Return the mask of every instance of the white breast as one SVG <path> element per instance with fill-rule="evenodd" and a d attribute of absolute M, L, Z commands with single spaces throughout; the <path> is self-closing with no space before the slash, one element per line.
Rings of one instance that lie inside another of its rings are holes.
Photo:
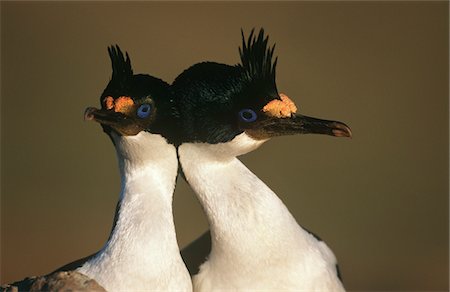
<path fill-rule="evenodd" d="M 179 156 L 186 178 L 196 193 L 207 215 L 211 229 L 212 251 L 207 261 L 201 266 L 199 274 L 194 277 L 193 282 L 195 291 L 229 290 L 278 290 L 313 291 L 343 291 L 344 289 L 336 274 L 336 260 L 332 252 L 324 242 L 319 241 L 298 225 L 286 207 L 272 191 L 237 159 L 234 155 L 244 153 L 259 146 L 262 142 L 254 140 L 242 133 L 231 142 L 215 145 L 195 143 L 184 144 L 179 147 Z"/>
<path fill-rule="evenodd" d="M 137 136 L 123 137 L 114 136 L 122 179 L 122 191 L 120 197 L 120 209 L 118 218 L 109 240 L 102 250 L 95 257 L 84 264 L 78 271 L 94 279 L 108 291 L 133 291 L 156 290 L 191 291 L 192 287 L 190 276 L 181 258 L 177 244 L 172 212 L 172 199 L 177 173 L 178 163 L 175 148 L 171 145 L 161 136 L 141 131 Z"/>

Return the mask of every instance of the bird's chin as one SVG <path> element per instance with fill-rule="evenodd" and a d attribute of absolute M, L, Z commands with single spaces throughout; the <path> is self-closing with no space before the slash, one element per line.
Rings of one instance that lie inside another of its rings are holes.
<path fill-rule="evenodd" d="M 117 134 L 121 136 L 134 136 L 140 133 L 143 129 L 142 129 L 136 125 L 134 125 L 130 127 L 124 127 L 120 126 L 112 127 Z"/>
<path fill-rule="evenodd" d="M 270 133 L 261 129 L 249 129 L 245 131 L 245 134 L 250 138 L 256 141 L 260 141 L 262 142 L 261 144 L 267 141 L 274 136 Z"/>
<path fill-rule="evenodd" d="M 268 139 L 259 139 L 254 137 L 250 135 L 246 131 L 238 135 L 232 140 L 228 142 L 231 148 L 232 148 L 236 155 L 234 156 L 240 156 L 255 150 L 261 146 L 264 142 L 268 141 Z"/>

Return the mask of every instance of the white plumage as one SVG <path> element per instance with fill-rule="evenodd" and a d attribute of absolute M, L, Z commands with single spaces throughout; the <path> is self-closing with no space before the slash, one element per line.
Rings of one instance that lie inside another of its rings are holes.
<path fill-rule="evenodd" d="M 150 290 L 191 291 L 192 286 L 190 277 L 180 255 L 176 239 L 172 210 L 172 200 L 178 166 L 178 162 L 175 147 L 167 143 L 166 139 L 159 135 L 142 131 L 135 136 L 119 136 L 112 132 L 111 134 L 115 143 L 122 181 L 122 188 L 120 198 L 120 208 L 117 221 L 109 240 L 101 251 L 77 270 L 95 280 L 108 291 L 146 291 Z"/>
<path fill-rule="evenodd" d="M 258 148 L 265 141 L 257 141 L 242 133 L 229 142 L 216 144 L 196 143 L 185 143 L 179 147 L 179 158 L 187 180 L 196 193 L 207 215 L 211 230 L 212 250 L 207 260 L 200 268 L 200 272 L 193 279 L 194 291 L 233 290 L 324 291 L 345 291 L 337 276 L 335 256 L 325 243 L 317 239 L 298 225 L 295 219 L 275 193 L 237 159 L 236 157 Z"/>

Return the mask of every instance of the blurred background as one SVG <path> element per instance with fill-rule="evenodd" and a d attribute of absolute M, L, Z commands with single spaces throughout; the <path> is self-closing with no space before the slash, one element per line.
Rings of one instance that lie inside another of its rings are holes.
<path fill-rule="evenodd" d="M 99 97 L 111 75 L 107 46 L 117 44 L 130 53 L 135 73 L 148 73 L 170 82 L 193 63 L 208 60 L 231 64 L 237 64 L 241 27 L 247 33 L 254 27 L 264 27 L 279 56 L 277 76 L 278 90 L 292 97 L 303 114 L 342 121 L 351 126 L 354 136 L 352 140 L 310 135 L 275 138 L 258 150 L 243 157 L 243 162 L 278 194 L 301 224 L 316 233 L 326 241 L 338 258 L 346 286 L 348 290 L 425 291 L 448 290 L 448 268 L 449 106 L 448 39 L 449 35 L 448 2 L 233 2 L 229 3 L 211 2 L 95 2 L 1 2 L 1 284 L 29 276 L 45 274 L 64 264 L 99 250 L 108 238 L 120 189 L 115 151 L 109 139 L 97 124 L 82 121 L 85 107 L 99 105 Z M 207 229 L 207 223 L 192 190 L 179 178 L 174 201 L 174 208 L 179 244 L 183 247 Z"/>

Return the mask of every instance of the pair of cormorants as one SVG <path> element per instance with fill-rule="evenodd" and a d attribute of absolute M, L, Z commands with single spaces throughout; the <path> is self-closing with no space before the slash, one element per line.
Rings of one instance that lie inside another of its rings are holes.
<path fill-rule="evenodd" d="M 286 95 L 278 92 L 275 78 L 277 58 L 273 59 L 274 47 L 269 45 L 262 28 L 258 34 L 251 33 L 247 39 L 242 32 L 239 64 L 233 66 L 211 62 L 198 63 L 181 73 L 171 85 L 150 75 L 134 74 L 128 54 L 124 55 L 118 46 L 108 48 L 112 64 L 112 77 L 100 98 L 101 108 L 86 108 L 85 119 L 100 123 L 104 131 L 111 139 L 117 152 L 122 183 L 122 187 L 112 232 L 103 249 L 91 256 L 59 269 L 72 271 L 67 278 L 81 274 L 92 280 L 108 291 L 157 290 L 180 291 L 247 290 L 343 291 L 335 256 L 325 243 L 299 225 L 283 203 L 274 192 L 238 160 L 237 156 L 253 151 L 266 141 L 275 136 L 312 133 L 351 138 L 351 131 L 344 123 L 319 119 L 300 115 L 294 102 Z M 189 247 L 183 259 L 178 248 L 172 210 L 172 200 L 177 176 L 179 171 L 194 190 L 208 219 L 210 232 L 202 238 L 210 240 L 210 250 L 201 263 L 189 256 L 189 249 L 196 249 L 196 244 Z M 89 289 L 80 285 L 78 289 Z"/>

